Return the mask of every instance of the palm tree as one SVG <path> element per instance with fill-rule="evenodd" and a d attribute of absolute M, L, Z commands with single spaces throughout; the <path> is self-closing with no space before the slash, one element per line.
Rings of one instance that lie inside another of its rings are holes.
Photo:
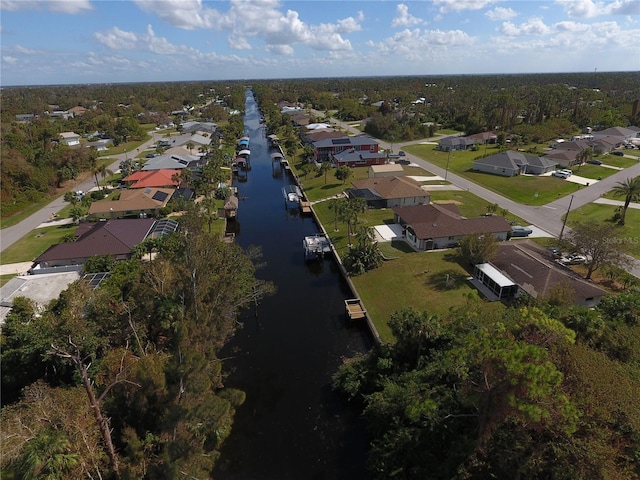
<path fill-rule="evenodd" d="M 618 182 L 612 190 L 612 194 L 617 197 L 624 197 L 625 199 L 624 205 L 617 224 L 624 227 L 625 223 L 626 213 L 630 203 L 640 200 L 640 176 L 633 178 L 629 178 L 622 182 Z"/>
<path fill-rule="evenodd" d="M 105 164 L 101 164 L 98 168 L 97 170 L 101 177 L 103 182 L 107 176 L 109 176 L 113 175 L 113 171 L 108 168 Z M 106 189 L 106 183 L 103 188 Z"/>

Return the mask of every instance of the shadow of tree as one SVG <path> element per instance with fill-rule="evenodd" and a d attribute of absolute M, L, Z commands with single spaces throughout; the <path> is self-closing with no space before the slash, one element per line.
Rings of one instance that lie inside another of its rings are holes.
<path fill-rule="evenodd" d="M 434 289 L 440 291 L 453 290 L 459 288 L 466 283 L 466 275 L 462 274 L 461 272 L 450 269 L 450 270 L 439 271 L 428 275 L 426 279 L 425 284 Z"/>

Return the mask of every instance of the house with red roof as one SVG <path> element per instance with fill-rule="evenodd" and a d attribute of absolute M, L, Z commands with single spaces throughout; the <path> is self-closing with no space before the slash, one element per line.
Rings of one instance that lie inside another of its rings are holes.
<path fill-rule="evenodd" d="M 165 188 L 178 187 L 180 183 L 180 177 L 183 171 L 176 169 L 159 169 L 161 170 L 141 171 L 135 172 L 122 180 L 127 183 L 129 188 L 135 189 L 138 188 Z"/>

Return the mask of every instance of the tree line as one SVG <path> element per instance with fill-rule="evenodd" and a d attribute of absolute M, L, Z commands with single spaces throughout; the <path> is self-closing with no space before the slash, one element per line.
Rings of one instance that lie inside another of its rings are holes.
<path fill-rule="evenodd" d="M 219 349 L 238 327 L 236 316 L 241 309 L 274 290 L 272 284 L 257 279 L 255 265 L 259 258 L 258 252 L 243 252 L 236 244 L 227 244 L 209 233 L 199 211 L 194 208 L 181 218 L 179 232 L 154 241 L 155 261 L 143 262 L 138 258 L 117 263 L 109 262 L 111 273 L 98 289 L 92 289 L 86 281 L 78 280 L 40 313 L 28 299 L 18 298 L 2 330 L 2 472 L 15 478 L 143 478 L 210 477 L 221 445 L 231 430 L 235 408 L 243 403 L 244 393 L 224 386 L 224 359 L 218 357 Z M 104 268 L 105 263 L 94 262 L 94 266 Z"/>

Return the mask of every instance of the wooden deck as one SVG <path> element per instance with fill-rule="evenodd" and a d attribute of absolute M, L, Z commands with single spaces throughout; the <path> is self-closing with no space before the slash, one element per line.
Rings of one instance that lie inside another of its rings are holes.
<path fill-rule="evenodd" d="M 366 318 L 366 311 L 362 305 L 361 301 L 358 299 L 346 299 L 345 302 L 346 314 L 350 321 Z"/>
<path fill-rule="evenodd" d="M 311 206 L 310 202 L 301 200 L 300 202 L 300 206 L 302 213 L 306 214 L 311 213 Z"/>

